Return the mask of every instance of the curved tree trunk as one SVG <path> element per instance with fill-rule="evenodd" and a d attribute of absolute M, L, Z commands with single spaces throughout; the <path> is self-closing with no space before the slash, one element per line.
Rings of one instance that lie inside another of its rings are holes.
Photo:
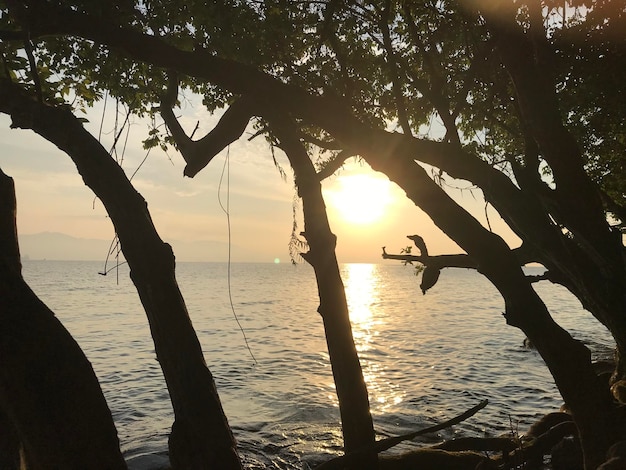
<path fill-rule="evenodd" d="M 331 231 L 321 190 L 321 184 L 309 157 L 287 117 L 273 116 L 270 122 L 273 129 L 294 170 L 296 185 L 303 204 L 305 229 L 304 234 L 309 246 L 309 251 L 301 255 L 315 270 L 320 300 L 319 312 L 323 320 L 328 349 L 339 403 L 344 441 L 344 449 L 346 453 L 373 447 L 375 442 L 375 435 L 369 405 L 368 393 L 354 342 L 345 293 L 335 253 L 336 237 Z M 364 455 L 355 468 L 378 468 L 376 452 Z"/>
<path fill-rule="evenodd" d="M 86 185 L 90 187 L 103 203 L 114 225 L 125 257 L 131 270 L 131 276 L 148 317 L 157 357 L 161 365 L 173 405 L 175 420 L 169 440 L 170 460 L 176 469 L 242 469 L 236 449 L 235 441 L 222 408 L 212 375 L 205 363 L 200 345 L 175 278 L 175 260 L 171 247 L 160 239 L 153 224 L 145 201 L 130 183 L 123 171 L 102 146 L 83 126 L 70 111 L 41 104 L 32 99 L 22 90 L 5 79 L 0 79 L 0 111 L 10 114 L 13 120 L 12 126 L 31 129 L 67 153 L 73 160 Z"/>
<path fill-rule="evenodd" d="M 14 437 L 9 449 L 0 447 L 0 451 L 10 453 L 2 457 L 14 462 L 21 452 L 15 447 L 15 436 L 20 440 L 30 469 L 125 469 L 126 465 L 121 454 L 116 430 L 109 410 L 91 365 L 75 341 L 47 307 L 35 295 L 22 278 L 15 222 L 15 198 L 12 179 L 0 171 L 0 414 L 6 413 L 2 439 Z M 12 437 L 11 428 L 16 431 Z"/>
<path fill-rule="evenodd" d="M 389 153 L 373 151 L 364 147 L 362 154 L 373 169 L 384 173 L 406 191 L 407 196 L 428 214 L 440 228 L 465 250 L 478 265 L 478 271 L 485 275 L 501 293 L 505 301 L 505 318 L 508 324 L 520 328 L 537 348 L 553 376 L 563 398 L 572 411 L 581 439 L 587 469 L 594 469 L 604 461 L 606 452 L 617 437 L 615 425 L 619 422 L 608 390 L 601 384 L 591 366 L 590 351 L 553 321 L 545 305 L 536 293 L 522 271 L 514 254 L 500 237 L 486 230 L 450 198 L 442 194 L 440 189 L 417 163 L 401 158 L 389 158 Z"/>

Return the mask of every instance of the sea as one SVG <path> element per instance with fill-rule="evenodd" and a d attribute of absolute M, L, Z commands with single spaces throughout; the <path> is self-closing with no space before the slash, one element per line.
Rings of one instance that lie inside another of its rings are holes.
<path fill-rule="evenodd" d="M 353 332 L 367 386 L 375 428 L 379 438 L 406 433 L 443 422 L 487 399 L 489 405 L 464 423 L 403 445 L 391 451 L 402 452 L 461 436 L 496 436 L 508 433 L 522 433 L 543 414 L 560 409 L 562 401 L 548 371 L 536 351 L 524 345 L 524 334 L 504 323 L 502 297 L 484 277 L 469 269 L 444 269 L 437 284 L 423 296 L 414 268 L 391 260 L 382 264 L 344 264 L 340 267 L 350 309 Z M 177 279 L 245 465 L 249 469 L 309 469 L 341 453 L 342 442 L 338 407 L 321 318 L 317 312 L 318 298 L 314 273 L 308 264 L 234 263 L 177 263 Z M 50 307 L 79 344 L 94 367 L 115 422 L 122 450 L 131 470 L 153 470 L 167 467 L 167 440 L 174 418 L 165 383 L 156 358 L 147 320 L 125 264 L 105 274 L 102 262 L 24 260 L 23 275 L 36 294 Z M 564 289 L 545 281 L 534 284 L 558 323 L 589 346 L 595 359 L 611 358 L 614 343 L 609 333 Z M 527 268 L 530 274 L 538 274 L 542 268 Z"/>

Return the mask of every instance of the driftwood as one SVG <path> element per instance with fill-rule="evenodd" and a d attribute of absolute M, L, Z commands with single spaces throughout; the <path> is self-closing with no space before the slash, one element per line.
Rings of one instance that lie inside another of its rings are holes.
<path fill-rule="evenodd" d="M 394 437 L 383 439 L 375 443 L 373 450 L 377 453 L 385 451 L 403 442 L 413 439 L 422 435 L 433 433 L 457 424 L 469 418 L 485 407 L 488 403 L 488 400 L 483 400 L 477 405 L 463 413 L 449 420 L 439 424 L 423 429 L 402 435 Z M 357 460 L 363 455 L 372 452 L 372 448 L 366 448 L 345 455 L 334 458 L 316 467 L 315 470 L 338 470 L 350 465 Z"/>

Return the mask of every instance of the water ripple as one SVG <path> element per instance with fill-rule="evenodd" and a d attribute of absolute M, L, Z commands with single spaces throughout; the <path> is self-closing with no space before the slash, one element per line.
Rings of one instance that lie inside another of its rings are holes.
<path fill-rule="evenodd" d="M 370 396 L 371 409 L 379 437 L 404 433 L 443 421 L 488 398 L 491 404 L 469 421 L 419 441 L 425 444 L 460 435 L 496 435 L 514 428 L 525 429 L 538 415 L 559 408 L 561 401 L 548 372 L 537 353 L 524 347 L 521 332 L 506 325 L 501 315 L 503 303 L 495 289 L 482 277 L 468 270 L 444 270 L 437 285 L 423 296 L 409 267 L 390 265 L 344 265 L 342 270 L 353 323 L 353 331 Z M 248 469 L 308 469 L 341 452 L 342 441 L 337 401 L 320 317 L 314 276 L 309 266 L 234 264 L 231 269 L 234 305 L 258 364 L 250 358 L 229 306 L 225 264 L 185 263 L 178 266 L 178 280 L 245 464 Z M 52 308 L 79 343 L 93 364 L 114 417 L 123 451 L 132 469 L 162 468 L 166 463 L 167 438 L 174 416 L 144 314 L 124 266 L 117 286 L 115 278 L 98 276 L 99 263 L 25 261 L 23 273 L 35 291 Z M 542 282 L 536 287 L 558 322 L 591 348 L 595 358 L 609 358 L 613 343 L 609 334 L 564 290 Z M 404 444 L 404 449 L 420 444 Z"/>

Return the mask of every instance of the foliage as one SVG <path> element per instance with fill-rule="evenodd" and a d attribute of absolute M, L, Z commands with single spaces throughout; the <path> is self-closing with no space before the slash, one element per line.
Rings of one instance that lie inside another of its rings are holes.
<path fill-rule="evenodd" d="M 347 104 L 362 121 L 379 128 L 410 126 L 403 131 L 456 142 L 511 175 L 515 165 L 541 167 L 549 177 L 550 165 L 528 159 L 528 142 L 524 140 L 519 118 L 520 111 L 511 83 L 495 54 L 493 39 L 476 13 L 465 9 L 463 3 L 450 1 L 316 2 L 256 1 L 232 0 L 224 2 L 177 1 L 169 2 L 120 0 L 106 3 L 85 1 L 65 1 L 58 4 L 160 37 L 182 50 L 197 51 L 250 64 L 284 81 L 313 92 L 335 96 Z M 623 6 L 607 0 L 590 4 L 575 2 L 562 13 L 563 4 L 546 2 L 543 12 L 548 29 L 546 46 L 559 60 L 549 66 L 555 80 L 563 115 L 582 146 L 591 176 L 602 185 L 611 202 L 623 211 L 625 200 L 624 164 L 626 99 L 622 91 L 626 76 L 626 50 L 622 33 L 626 20 Z M 128 58 L 107 47 L 73 37 L 41 35 L 28 31 L 29 40 L 2 41 L 3 68 L 14 80 L 33 88 L 36 74 L 46 102 L 67 102 L 75 108 L 85 108 L 106 95 L 122 101 L 134 114 L 155 115 L 166 85 L 166 71 Z M 194 77 L 182 76 L 181 88 L 201 95 L 208 111 L 215 111 L 233 101 L 233 96 L 226 90 Z M 3 4 L 0 28 L 6 31 L 22 31 Z M 153 132 L 145 142 L 149 146 L 168 143 L 160 131 Z M 37 67 L 35 73 L 29 65 L 24 44 L 30 44 Z M 317 138 L 323 135 L 321 130 L 308 127 L 308 132 Z M 524 22 L 531 13 L 521 9 L 520 21 Z"/>

